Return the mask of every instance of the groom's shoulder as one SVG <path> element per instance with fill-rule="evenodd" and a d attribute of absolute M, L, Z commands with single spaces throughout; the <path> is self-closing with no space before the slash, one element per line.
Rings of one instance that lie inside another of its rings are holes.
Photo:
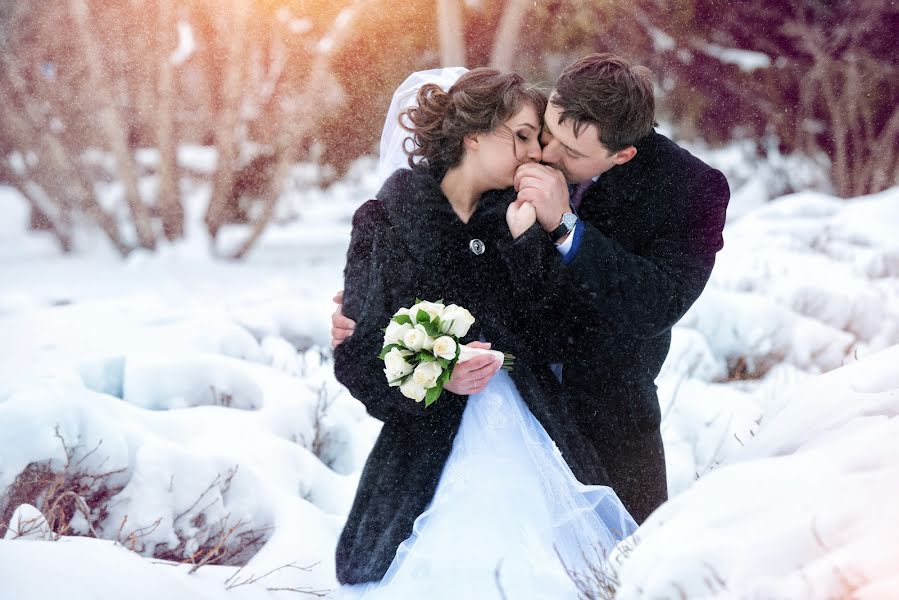
<path fill-rule="evenodd" d="M 644 174 L 657 183 L 668 182 L 673 191 L 701 191 L 710 193 L 716 196 L 729 196 L 729 188 L 725 177 L 721 171 L 709 165 L 686 149 L 667 137 L 657 132 L 653 132 L 646 141 L 646 150 L 651 156 L 649 162 L 657 172 Z"/>
<path fill-rule="evenodd" d="M 701 173 L 708 171 L 715 171 L 715 169 L 693 154 L 688 150 L 666 136 L 657 132 L 653 132 L 646 140 L 651 152 L 655 155 L 657 165 L 664 167 L 677 166 Z"/>

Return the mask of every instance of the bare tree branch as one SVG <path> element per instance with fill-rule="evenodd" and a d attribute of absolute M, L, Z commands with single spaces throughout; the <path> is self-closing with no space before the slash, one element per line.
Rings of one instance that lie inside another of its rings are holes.
<path fill-rule="evenodd" d="M 113 101 L 113 91 L 104 68 L 100 50 L 91 27 L 89 9 L 85 0 L 69 0 L 69 9 L 75 23 L 77 35 L 88 71 L 95 102 L 99 109 L 99 123 L 106 137 L 117 163 L 119 174 L 125 189 L 125 197 L 130 210 L 140 245 L 151 250 L 155 247 L 155 237 L 151 225 L 149 212 L 141 199 L 139 190 L 136 165 L 129 147 L 126 123 L 118 108 Z"/>

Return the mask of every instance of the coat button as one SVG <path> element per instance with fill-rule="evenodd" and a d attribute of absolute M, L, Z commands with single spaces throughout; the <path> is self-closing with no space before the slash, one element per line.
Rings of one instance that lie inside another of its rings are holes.
<path fill-rule="evenodd" d="M 484 242 L 479 239 L 472 239 L 469 244 L 469 249 L 476 255 L 480 255 L 484 253 L 486 248 Z"/>

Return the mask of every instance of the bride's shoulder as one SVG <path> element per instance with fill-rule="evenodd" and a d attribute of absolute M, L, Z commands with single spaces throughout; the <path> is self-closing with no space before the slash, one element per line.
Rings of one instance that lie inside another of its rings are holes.
<path fill-rule="evenodd" d="M 354 231 L 371 230 L 376 231 L 386 225 L 388 221 L 387 213 L 383 200 L 377 199 L 369 199 L 357 208 L 352 217 L 352 226 Z"/>
<path fill-rule="evenodd" d="M 396 207 L 391 205 L 390 199 L 374 198 L 366 201 L 356 209 L 352 219 L 352 237 L 370 244 L 394 246 L 400 241 L 396 236 L 394 225 L 397 221 Z"/>
<path fill-rule="evenodd" d="M 376 197 L 385 201 L 390 210 L 394 204 L 406 205 L 410 196 L 414 196 L 422 199 L 431 198 L 442 198 L 443 194 L 440 188 L 442 177 L 441 173 L 420 162 L 412 168 L 401 168 L 396 170 L 385 180 L 377 194 Z"/>
<path fill-rule="evenodd" d="M 384 181 L 374 198 L 363 203 L 354 214 L 352 222 L 354 227 L 363 226 L 367 223 L 385 224 L 388 220 L 389 204 L 393 203 L 394 198 L 409 188 L 413 172 L 409 169 L 402 168 L 397 170 Z"/>
<path fill-rule="evenodd" d="M 410 168 L 406 167 L 402 167 L 395 170 L 383 183 L 380 193 L 388 193 L 393 190 L 404 187 L 410 184 L 412 178 L 416 171 L 414 171 Z"/>

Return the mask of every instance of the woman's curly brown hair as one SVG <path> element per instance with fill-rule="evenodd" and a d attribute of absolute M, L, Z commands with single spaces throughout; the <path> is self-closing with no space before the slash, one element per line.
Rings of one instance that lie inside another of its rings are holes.
<path fill-rule="evenodd" d="M 528 103 L 534 106 L 541 120 L 546 106 L 547 96 L 541 89 L 527 83 L 519 74 L 513 72 L 505 73 L 489 68 L 476 68 L 462 75 L 446 93 L 436 84 L 424 84 L 417 94 L 417 105 L 402 112 L 399 117 L 400 125 L 413 135 L 405 139 L 412 142 L 412 149 L 405 148 L 409 158 L 409 167 L 414 166 L 415 159 L 419 157 L 433 170 L 442 176 L 449 169 L 459 164 L 463 155 L 463 139 L 467 134 L 495 131 L 524 107 Z"/>

